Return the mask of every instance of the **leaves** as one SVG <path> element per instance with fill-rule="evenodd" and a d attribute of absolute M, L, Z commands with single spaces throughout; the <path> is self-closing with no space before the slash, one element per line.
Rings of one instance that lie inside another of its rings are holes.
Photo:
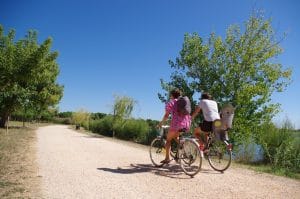
<path fill-rule="evenodd" d="M 57 52 L 50 52 L 52 42 L 51 38 L 46 39 L 40 46 L 37 41 L 37 32 L 32 30 L 28 31 L 27 35 L 22 39 L 15 41 L 15 30 L 10 30 L 6 36 L 4 33 L 3 28 L 0 24 L 0 116 L 2 121 L 0 126 L 3 126 L 3 121 L 5 116 L 21 109 L 33 109 L 37 113 L 43 110 L 47 110 L 49 106 L 53 106 L 58 103 L 62 96 L 63 92 L 63 87 L 55 82 L 60 70 L 56 61 L 58 54 Z"/>
<path fill-rule="evenodd" d="M 260 15 L 252 15 L 245 24 L 245 27 L 241 28 L 237 25 L 233 25 L 228 28 L 225 40 L 217 36 L 212 32 L 207 42 L 203 42 L 203 40 L 197 33 L 189 34 L 185 34 L 183 46 L 175 62 L 170 61 L 171 67 L 175 70 L 171 75 L 171 82 L 165 82 L 162 79 L 162 87 L 168 92 L 170 87 L 176 87 L 180 89 L 187 90 L 189 94 L 208 92 L 217 100 L 220 106 L 229 102 L 236 107 L 235 121 L 234 122 L 237 139 L 243 139 L 250 136 L 253 129 L 265 121 L 269 121 L 277 113 L 279 106 L 275 104 L 270 103 L 272 92 L 282 92 L 290 82 L 291 73 L 291 69 L 284 68 L 280 63 L 276 63 L 274 58 L 283 52 L 276 39 L 274 31 L 271 26 L 271 19 L 266 20 Z M 160 98 L 164 100 L 163 94 L 159 94 Z"/>

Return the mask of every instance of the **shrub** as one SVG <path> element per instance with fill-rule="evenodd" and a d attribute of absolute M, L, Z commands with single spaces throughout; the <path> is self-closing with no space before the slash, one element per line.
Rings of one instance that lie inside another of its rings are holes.
<path fill-rule="evenodd" d="M 149 131 L 149 126 L 147 122 L 141 119 L 137 120 L 133 119 L 129 119 L 122 122 L 119 123 L 121 124 L 116 125 L 115 133 L 116 137 L 127 140 L 133 140 L 133 141 L 142 143 L 146 141 Z"/>
<path fill-rule="evenodd" d="M 264 151 L 265 162 L 270 163 L 273 169 L 285 169 L 288 173 L 289 171 L 296 172 L 300 172 L 300 142 L 294 134 L 293 130 L 289 129 L 284 126 L 280 129 L 276 128 L 273 124 L 263 124 L 260 135 L 258 140 L 262 147 Z"/>
<path fill-rule="evenodd" d="M 60 124 L 64 124 L 68 125 L 72 124 L 72 119 L 70 118 L 64 118 L 54 117 L 52 120 L 52 122 Z"/>
<path fill-rule="evenodd" d="M 107 136 L 112 136 L 112 131 L 113 117 L 109 115 L 99 120 L 91 120 L 89 124 L 89 129 L 94 133 L 95 133 Z"/>
<path fill-rule="evenodd" d="M 82 126 L 80 125 L 83 125 L 83 123 L 89 120 L 90 115 L 91 114 L 83 109 L 78 110 L 80 111 L 74 112 L 72 114 L 72 119 L 74 123 L 74 124 Z"/>

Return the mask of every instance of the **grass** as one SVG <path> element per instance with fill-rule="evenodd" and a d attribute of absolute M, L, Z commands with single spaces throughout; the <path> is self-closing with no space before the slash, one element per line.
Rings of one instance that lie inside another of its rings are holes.
<path fill-rule="evenodd" d="M 35 143 L 36 139 L 35 130 L 38 126 L 37 124 L 27 124 L 26 123 L 27 127 L 23 127 L 23 123 L 19 122 L 11 122 L 8 132 L 6 132 L 6 129 L 0 129 L 0 198 L 28 198 L 37 197 L 39 194 L 39 178 L 37 175 L 37 171 L 35 153 Z"/>
<path fill-rule="evenodd" d="M 239 165 L 242 167 L 245 167 L 252 170 L 259 172 L 268 173 L 273 175 L 286 177 L 298 180 L 300 180 L 300 173 L 297 173 L 286 170 L 288 169 L 280 168 L 274 168 L 270 165 L 261 163 L 245 163 L 237 162 L 234 164 Z"/>

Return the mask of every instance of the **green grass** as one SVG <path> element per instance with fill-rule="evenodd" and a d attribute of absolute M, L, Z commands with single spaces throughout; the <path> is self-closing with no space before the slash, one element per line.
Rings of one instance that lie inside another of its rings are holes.
<path fill-rule="evenodd" d="M 251 169 L 258 172 L 268 173 L 273 175 L 286 177 L 294 179 L 300 180 L 300 173 L 295 173 L 283 168 L 274 168 L 270 165 L 268 165 L 260 163 L 247 163 L 249 164 L 243 163 L 237 163 L 237 165 L 245 166 L 246 168 Z"/>

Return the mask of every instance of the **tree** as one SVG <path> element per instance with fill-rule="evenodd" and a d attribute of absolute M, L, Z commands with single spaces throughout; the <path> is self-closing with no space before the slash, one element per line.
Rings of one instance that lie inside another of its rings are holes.
<path fill-rule="evenodd" d="M 113 113 L 113 136 L 114 138 L 116 126 L 120 124 L 118 123 L 122 123 L 124 126 L 125 120 L 123 119 L 128 119 L 130 116 L 133 110 L 134 106 L 136 102 L 135 100 L 127 96 L 120 96 L 116 95 L 114 96 Z"/>
<path fill-rule="evenodd" d="M 46 39 L 41 45 L 38 44 L 37 37 L 37 32 L 30 30 L 24 38 L 17 41 L 15 41 L 15 31 L 10 29 L 7 35 L 4 34 L 3 28 L 0 24 L 0 127 L 4 127 L 8 116 L 12 114 L 13 112 L 22 110 L 33 110 L 38 114 L 52 106 L 56 105 L 60 100 L 63 94 L 63 86 L 62 86 L 55 82 L 59 73 L 59 68 L 56 59 L 58 55 L 58 52 L 51 52 L 52 39 L 50 38 Z"/>
<path fill-rule="evenodd" d="M 76 126 L 79 125 L 77 126 L 82 126 L 84 122 L 88 122 L 87 123 L 89 122 L 90 114 L 89 112 L 83 109 L 78 110 L 80 111 L 74 112 L 73 111 L 72 118 L 73 122 Z"/>
<path fill-rule="evenodd" d="M 279 104 L 275 104 L 271 103 L 271 96 L 273 92 L 282 92 L 290 82 L 291 70 L 283 68 L 282 64 L 278 63 L 275 58 L 283 52 L 272 28 L 270 19 L 265 20 L 260 14 L 253 14 L 246 22 L 244 28 L 240 28 L 238 25 L 230 26 L 224 40 L 211 32 L 208 42 L 204 42 L 202 38 L 196 33 L 190 34 L 185 34 L 183 46 L 175 62 L 170 61 L 170 64 L 174 71 L 171 75 L 171 82 L 162 81 L 162 87 L 168 91 L 166 88 L 177 87 L 191 95 L 195 92 L 210 92 L 221 106 L 227 103 L 233 104 L 236 108 L 234 124 L 236 133 L 236 141 L 251 137 L 257 127 L 265 121 L 270 121 L 279 109 Z M 160 99 L 164 99 L 163 95 L 159 94 Z"/>

